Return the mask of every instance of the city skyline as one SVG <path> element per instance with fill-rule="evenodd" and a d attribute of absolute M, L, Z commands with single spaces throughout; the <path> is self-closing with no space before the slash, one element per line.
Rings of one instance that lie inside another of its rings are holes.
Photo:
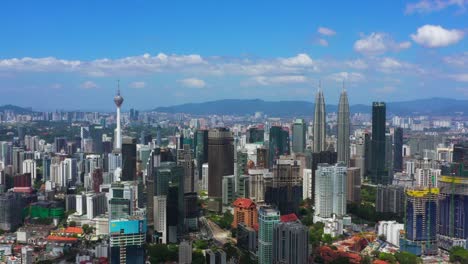
<path fill-rule="evenodd" d="M 0 105 L 11 104 L 42 110 L 59 109 L 78 109 L 111 110 L 114 105 L 101 103 L 115 93 L 115 80 L 122 79 L 121 88 L 129 103 L 126 108 L 148 109 L 191 102 L 200 102 L 231 98 L 237 99 L 260 98 L 270 101 L 287 100 L 301 100 L 312 101 L 320 79 L 325 97 L 331 102 L 338 102 L 342 82 L 345 82 L 350 95 L 350 104 L 367 103 L 380 100 L 401 101 L 419 98 L 422 93 L 426 97 L 468 98 L 467 77 L 468 57 L 465 47 L 467 26 L 465 1 L 423 1 L 380 3 L 340 3 L 340 8 L 335 8 L 336 3 L 310 3 L 303 1 L 288 4 L 239 2 L 221 5 L 215 2 L 193 3 L 156 3 L 145 2 L 134 5 L 85 2 L 75 5 L 56 2 L 46 3 L 25 2 L 21 5 L 6 4 L 0 13 L 0 22 L 10 26 L 0 30 L 5 41 L 0 52 L 0 89 L 3 93 Z"/>

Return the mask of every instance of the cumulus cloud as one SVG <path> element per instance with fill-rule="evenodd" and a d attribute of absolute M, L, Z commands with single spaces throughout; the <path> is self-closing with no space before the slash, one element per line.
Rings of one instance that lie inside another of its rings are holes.
<path fill-rule="evenodd" d="M 285 75 L 283 76 L 256 76 L 251 78 L 246 84 L 247 86 L 252 85 L 259 85 L 263 86 L 270 85 L 291 84 L 298 83 L 304 83 L 308 81 L 307 77 L 300 75 Z"/>
<path fill-rule="evenodd" d="M 468 0 L 423 0 L 416 2 L 407 4 L 405 9 L 405 13 L 408 14 L 420 13 L 425 14 L 443 10 L 452 6 L 457 7 L 459 11 L 464 12 L 468 4 Z"/>
<path fill-rule="evenodd" d="M 16 58 L 0 60 L 0 74 L 30 72 L 71 72 L 93 77 L 124 76 L 128 75 L 132 76 L 150 74 L 169 72 L 174 73 L 180 73 L 214 75 L 248 75 L 252 76 L 270 74 L 288 75 L 314 71 L 318 71 L 318 63 L 312 59 L 309 55 L 302 53 L 291 57 L 264 59 L 242 59 L 236 58 L 210 57 L 204 58 L 198 54 L 184 55 L 167 55 L 162 52 L 155 56 L 149 54 L 113 59 L 102 58 L 91 61 L 73 61 L 63 60 L 51 57 L 43 58 L 24 58 L 20 59 Z"/>
<path fill-rule="evenodd" d="M 104 58 L 91 61 L 66 60 L 58 59 L 53 57 L 37 58 L 32 58 L 28 57 L 22 58 L 16 58 L 0 60 L 0 71 L 33 72 L 78 72 L 95 77 L 102 77 L 111 75 L 115 73 L 125 73 L 136 74 L 160 72 L 166 70 L 177 69 L 181 70 L 200 65 L 205 65 L 206 61 L 199 55 L 194 54 L 190 55 L 168 55 L 161 53 L 155 56 L 148 54 L 137 56 L 126 57 L 118 59 L 110 59 Z"/>
<path fill-rule="evenodd" d="M 205 81 L 200 79 L 194 78 L 188 78 L 177 81 L 180 83 L 184 86 L 192 88 L 202 88 L 206 86 L 206 85 Z"/>
<path fill-rule="evenodd" d="M 369 55 L 376 55 L 385 53 L 389 51 L 397 52 L 404 49 L 411 47 L 411 43 L 406 41 L 407 42 L 403 42 L 397 43 L 392 37 L 385 33 L 376 33 L 374 32 L 369 35 L 365 35 L 354 43 L 354 50 L 362 54 Z"/>
<path fill-rule="evenodd" d="M 411 38 L 417 43 L 423 46 L 431 48 L 443 47 L 451 45 L 459 42 L 464 36 L 464 32 L 460 30 L 454 29 L 449 30 L 444 28 L 439 25 L 425 25 L 418 28 L 416 34 L 411 34 Z"/>
<path fill-rule="evenodd" d="M 91 81 L 86 81 L 81 84 L 81 88 L 88 89 L 93 89 L 98 87 L 99 86 L 95 83 Z"/>
<path fill-rule="evenodd" d="M 313 61 L 307 54 L 301 53 L 294 57 L 282 59 L 280 60 L 285 66 L 296 67 L 304 67 L 313 66 L 314 62 Z"/>
<path fill-rule="evenodd" d="M 339 73 L 334 73 L 329 75 L 327 78 L 338 82 L 346 81 L 347 82 L 359 82 L 365 80 L 365 76 L 363 74 L 356 72 L 337 72 Z"/>
<path fill-rule="evenodd" d="M 329 28 L 323 27 L 319 27 L 317 30 L 318 33 L 322 35 L 329 36 L 333 36 L 337 33 L 335 31 Z"/>
<path fill-rule="evenodd" d="M 146 85 L 146 83 L 142 81 L 138 81 L 130 83 L 130 87 L 136 89 L 144 88 Z"/>

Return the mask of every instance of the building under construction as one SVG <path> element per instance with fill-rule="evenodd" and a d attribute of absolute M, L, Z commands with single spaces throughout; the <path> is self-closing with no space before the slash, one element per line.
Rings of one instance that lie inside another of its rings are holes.
<path fill-rule="evenodd" d="M 417 255 L 433 255 L 437 254 L 437 218 L 438 212 L 437 207 L 439 192 L 438 188 L 423 187 L 406 189 L 405 232 L 405 238 L 400 242 L 401 250 L 410 252 Z"/>
<path fill-rule="evenodd" d="M 439 200 L 438 233 L 438 241 L 440 249 L 449 250 L 455 246 L 460 246 L 467 249 L 468 231 L 468 177 L 464 175 L 462 168 L 459 168 L 459 173 L 453 171 L 451 176 L 443 176 L 439 177 L 438 184 L 440 189 Z"/>

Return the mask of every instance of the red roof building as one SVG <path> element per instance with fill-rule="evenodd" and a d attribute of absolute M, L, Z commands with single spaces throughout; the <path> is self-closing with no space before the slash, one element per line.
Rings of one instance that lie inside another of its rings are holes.
<path fill-rule="evenodd" d="M 298 221 L 298 217 L 293 213 L 289 214 L 280 216 L 280 221 L 283 222 L 294 222 Z"/>
<path fill-rule="evenodd" d="M 243 223 L 247 226 L 253 228 L 254 228 L 254 226 L 258 225 L 258 214 L 257 210 L 256 205 L 252 200 L 245 198 L 238 198 L 233 202 L 234 212 L 234 219 L 232 225 L 233 228 L 237 228 L 238 223 Z"/>

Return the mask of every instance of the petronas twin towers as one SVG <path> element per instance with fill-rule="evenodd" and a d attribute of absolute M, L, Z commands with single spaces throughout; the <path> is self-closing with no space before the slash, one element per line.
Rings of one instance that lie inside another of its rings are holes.
<path fill-rule="evenodd" d="M 338 161 L 344 162 L 345 164 L 349 165 L 350 153 L 350 142 L 349 138 L 350 134 L 350 120 L 349 105 L 346 90 L 343 89 L 340 96 L 338 109 L 337 136 L 337 141 L 336 148 Z M 326 120 L 325 101 L 323 93 L 320 88 L 315 99 L 315 108 L 313 126 L 313 152 L 319 152 L 327 150 L 326 139 Z"/>

